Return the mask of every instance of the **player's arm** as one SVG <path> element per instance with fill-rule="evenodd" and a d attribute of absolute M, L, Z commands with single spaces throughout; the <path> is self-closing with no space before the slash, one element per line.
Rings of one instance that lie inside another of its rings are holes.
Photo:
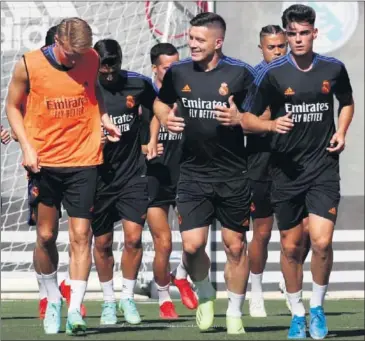
<path fill-rule="evenodd" d="M 19 60 L 15 66 L 8 90 L 8 95 L 6 101 L 6 110 L 7 116 L 11 129 L 17 138 L 21 148 L 23 156 L 23 165 L 29 172 L 38 173 L 41 167 L 39 165 L 40 161 L 36 151 L 32 146 L 29 141 L 26 134 L 22 109 L 22 105 L 27 97 L 28 93 L 29 81 L 25 63 L 24 57 Z"/>
<path fill-rule="evenodd" d="M 143 108 L 142 113 L 143 119 L 149 123 L 148 126 L 149 136 L 148 143 L 142 145 L 142 153 L 146 155 L 148 160 L 152 159 L 163 153 L 163 145 L 158 143 L 158 136 L 160 128 L 160 123 L 158 119 L 153 115 L 153 108 L 154 102 L 157 96 L 156 92 L 153 87 L 151 82 L 145 80 L 145 88 L 141 98 L 142 108 Z"/>
<path fill-rule="evenodd" d="M 15 66 L 8 90 L 8 95 L 6 101 L 6 111 L 12 134 L 16 137 L 20 144 L 23 153 L 31 147 L 26 135 L 24 124 L 24 120 L 22 112 L 22 106 L 24 99 L 28 94 L 28 85 L 29 83 L 25 63 L 22 57 Z"/>
<path fill-rule="evenodd" d="M 158 97 L 154 100 L 153 109 L 154 113 L 159 121 L 161 125 L 165 126 L 170 131 L 174 133 L 179 133 L 183 131 L 185 125 L 183 117 L 177 117 L 177 107 L 176 102 L 178 98 L 173 82 L 173 70 L 171 67 L 166 73 L 164 77 L 161 89 L 160 89 Z"/>
<path fill-rule="evenodd" d="M 345 140 L 347 132 L 352 120 L 354 113 L 354 101 L 352 93 L 352 89 L 347 71 L 344 65 L 341 65 L 340 73 L 335 86 L 334 91 L 336 97 L 339 102 L 339 110 L 338 127 L 336 132 L 333 136 L 330 142 L 330 147 L 326 148 L 330 152 L 335 152 L 339 153 L 343 151 L 345 147 Z"/>
<path fill-rule="evenodd" d="M 101 121 L 103 127 L 109 134 L 107 137 L 108 141 L 112 142 L 116 142 L 120 140 L 121 133 L 118 127 L 114 125 L 111 121 L 106 109 L 106 108 L 102 92 L 99 82 L 96 79 L 95 86 L 95 90 L 96 98 L 98 102 Z"/>
<path fill-rule="evenodd" d="M 269 114 L 264 112 L 268 109 L 273 102 L 276 91 L 270 79 L 269 73 L 265 72 L 259 73 L 251 86 L 248 94 L 239 109 L 242 114 L 240 120 L 240 124 L 243 130 L 253 133 L 262 133 L 273 132 L 285 134 L 291 130 L 293 126 L 294 126 L 290 117 L 291 113 L 287 113 L 286 115 L 275 120 L 268 120 L 260 118 L 263 114 L 264 116 Z"/>

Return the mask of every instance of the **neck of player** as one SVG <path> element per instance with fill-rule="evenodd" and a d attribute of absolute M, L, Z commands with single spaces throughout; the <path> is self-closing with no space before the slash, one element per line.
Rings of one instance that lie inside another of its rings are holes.
<path fill-rule="evenodd" d="M 290 53 L 290 55 L 293 61 L 300 70 L 305 72 L 311 70 L 313 66 L 314 53 L 313 51 L 309 51 L 309 52 L 303 55 L 295 55 L 292 53 Z"/>
<path fill-rule="evenodd" d="M 210 56 L 206 59 L 199 62 L 197 62 L 198 66 L 205 72 L 208 72 L 216 68 L 220 60 L 223 56 L 223 54 L 221 51 L 217 51 L 211 56 Z"/>

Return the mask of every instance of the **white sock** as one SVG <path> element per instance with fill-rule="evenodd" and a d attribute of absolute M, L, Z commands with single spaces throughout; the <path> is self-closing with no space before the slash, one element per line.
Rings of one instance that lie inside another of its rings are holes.
<path fill-rule="evenodd" d="M 47 292 L 47 296 L 48 302 L 53 303 L 59 303 L 62 297 L 58 286 L 57 277 L 57 271 L 53 272 L 55 273 L 47 274 L 42 274 L 43 282 Z"/>
<path fill-rule="evenodd" d="M 134 294 L 134 290 L 136 282 L 136 280 L 130 280 L 123 277 L 122 288 L 121 295 L 121 299 L 133 298 Z"/>
<path fill-rule="evenodd" d="M 47 298 L 47 291 L 44 283 L 43 276 L 40 274 L 36 273 L 37 283 L 38 281 L 39 292 L 39 296 L 40 300 Z"/>
<path fill-rule="evenodd" d="M 81 308 L 81 305 L 83 301 L 87 286 L 87 281 L 79 280 L 70 280 L 71 289 L 71 293 L 70 304 L 68 311 L 69 312 L 76 310 L 80 312 Z"/>
<path fill-rule="evenodd" d="M 169 284 L 168 284 L 165 286 L 160 286 L 156 283 L 155 283 L 157 288 L 159 301 L 159 305 L 161 306 L 164 302 L 168 302 L 168 301 L 172 302 L 169 291 Z"/>
<path fill-rule="evenodd" d="M 328 285 L 322 285 L 324 286 L 319 285 L 314 282 L 313 281 L 312 291 L 312 295 L 310 301 L 310 307 L 313 308 L 320 306 L 322 307 L 326 293 Z"/>
<path fill-rule="evenodd" d="M 299 291 L 295 293 L 288 293 L 287 291 L 287 296 L 289 300 L 291 307 L 293 316 L 295 315 L 299 317 L 301 317 L 305 316 L 305 310 L 302 299 L 302 290 Z"/>
<path fill-rule="evenodd" d="M 113 282 L 113 279 L 109 280 L 111 281 L 104 282 L 100 282 L 101 288 L 103 292 L 103 296 L 104 302 L 106 302 L 111 303 L 116 301 L 115 298 Z"/>
<path fill-rule="evenodd" d="M 178 279 L 186 279 L 188 274 L 187 273 L 187 272 L 184 266 L 182 259 L 181 259 L 179 264 L 177 268 L 176 269 L 176 273 L 175 278 Z"/>
<path fill-rule="evenodd" d="M 209 276 L 206 277 L 206 278 L 201 281 L 194 281 L 195 289 L 195 291 L 197 295 L 200 300 L 204 299 L 208 299 L 214 297 L 215 299 L 216 294 L 215 290 L 209 280 Z"/>
<path fill-rule="evenodd" d="M 252 299 L 257 299 L 262 298 L 262 278 L 263 274 L 262 273 L 258 274 L 255 274 L 251 272 L 250 274 L 251 278 L 251 295 Z"/>
<path fill-rule="evenodd" d="M 226 312 L 227 317 L 228 316 L 235 317 L 241 317 L 242 315 L 242 307 L 244 302 L 245 296 L 244 294 L 238 294 L 231 292 L 227 289 L 228 299 L 228 308 Z"/>
<path fill-rule="evenodd" d="M 71 282 L 69 272 L 69 268 L 68 271 L 67 270 L 65 278 L 64 281 L 65 279 L 65 284 L 69 286 L 71 285 Z"/>

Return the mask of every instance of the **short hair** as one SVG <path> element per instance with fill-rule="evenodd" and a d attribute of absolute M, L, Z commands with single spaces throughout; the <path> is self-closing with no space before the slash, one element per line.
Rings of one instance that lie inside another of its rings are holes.
<path fill-rule="evenodd" d="M 268 25 L 263 27 L 262 26 L 260 33 L 260 38 L 261 40 L 264 36 L 271 35 L 284 34 L 284 32 L 282 28 L 278 25 Z"/>
<path fill-rule="evenodd" d="M 202 12 L 204 13 L 200 13 L 197 15 L 192 19 L 191 18 L 190 25 L 193 26 L 203 26 L 207 27 L 211 25 L 216 25 L 220 27 L 223 31 L 225 34 L 226 28 L 226 24 L 223 18 L 219 15 L 215 13 L 209 12 Z"/>
<path fill-rule="evenodd" d="M 45 41 L 45 46 L 53 45 L 55 42 L 55 37 L 57 30 L 57 25 L 50 27 L 46 34 Z"/>
<path fill-rule="evenodd" d="M 97 41 L 94 46 L 94 48 L 100 57 L 100 65 L 116 66 L 117 64 L 121 64 L 122 60 L 122 50 L 120 45 L 116 40 L 112 39 L 104 39 Z"/>
<path fill-rule="evenodd" d="M 299 4 L 294 4 L 286 9 L 283 13 L 282 16 L 282 26 L 286 29 L 289 24 L 294 22 L 298 23 L 305 22 L 311 24 L 309 25 L 314 25 L 316 17 L 316 13 L 313 8 L 305 5 Z"/>
<path fill-rule="evenodd" d="M 63 19 L 57 27 L 57 36 L 61 43 L 68 43 L 73 51 L 78 52 L 88 48 L 91 48 L 92 44 L 92 32 L 91 28 L 87 22 L 82 19 L 75 17 Z"/>
<path fill-rule="evenodd" d="M 151 48 L 150 53 L 151 64 L 155 64 L 158 62 L 158 58 L 162 55 L 172 56 L 178 54 L 178 51 L 175 46 L 169 43 L 158 43 Z"/>

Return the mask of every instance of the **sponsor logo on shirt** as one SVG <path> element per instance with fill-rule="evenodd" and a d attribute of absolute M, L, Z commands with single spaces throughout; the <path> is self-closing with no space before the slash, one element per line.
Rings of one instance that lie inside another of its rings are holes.
<path fill-rule="evenodd" d="M 133 114 L 123 114 L 125 115 L 115 116 L 110 115 L 110 119 L 114 125 L 115 125 L 119 128 L 122 133 L 130 131 L 130 123 L 133 119 Z M 104 135 L 109 135 L 109 134 L 104 128 Z"/>
<path fill-rule="evenodd" d="M 298 123 L 321 122 L 323 118 L 323 114 L 325 111 L 329 111 L 330 108 L 329 103 L 306 103 L 304 102 L 301 104 L 294 105 L 290 103 L 285 103 L 285 110 L 287 113 L 289 112 L 293 113 L 291 117 L 294 123 Z"/>
<path fill-rule="evenodd" d="M 185 108 L 189 108 L 189 116 L 192 118 L 197 118 L 214 119 L 216 118 L 214 112 L 213 112 L 216 106 L 220 106 L 227 107 L 227 102 L 221 101 L 209 101 L 203 100 L 199 98 L 192 100 L 183 97 L 181 98 L 182 102 L 182 103 Z"/>
<path fill-rule="evenodd" d="M 191 89 L 189 85 L 187 83 L 182 89 L 181 91 L 184 92 L 191 92 Z"/>
<path fill-rule="evenodd" d="M 328 212 L 333 215 L 336 215 L 337 213 L 337 211 L 335 207 L 332 207 Z"/>
<path fill-rule="evenodd" d="M 286 95 L 284 96 L 291 96 L 295 94 L 294 90 L 293 89 L 289 87 L 289 88 L 285 90 L 284 94 Z"/>

